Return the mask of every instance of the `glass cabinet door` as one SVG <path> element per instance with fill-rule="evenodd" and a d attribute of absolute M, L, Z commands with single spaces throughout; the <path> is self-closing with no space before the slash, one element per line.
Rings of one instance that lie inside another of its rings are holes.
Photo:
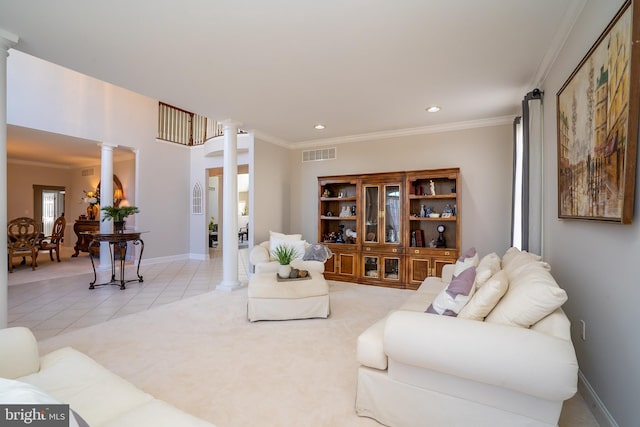
<path fill-rule="evenodd" d="M 378 264 L 379 258 L 376 256 L 364 256 L 364 276 L 371 278 L 379 278 L 379 271 Z"/>
<path fill-rule="evenodd" d="M 379 242 L 378 231 L 379 200 L 379 186 L 365 186 L 364 191 L 365 224 L 364 239 L 367 242 L 372 242 L 376 243 Z"/>
<path fill-rule="evenodd" d="M 399 276 L 400 264 L 400 258 L 384 258 L 384 274 L 383 278 L 389 280 L 397 280 L 401 277 Z"/>
<path fill-rule="evenodd" d="M 400 189 L 400 185 L 385 185 L 384 187 L 385 229 L 385 243 L 401 243 L 402 237 L 400 230 L 400 214 L 401 210 Z"/>

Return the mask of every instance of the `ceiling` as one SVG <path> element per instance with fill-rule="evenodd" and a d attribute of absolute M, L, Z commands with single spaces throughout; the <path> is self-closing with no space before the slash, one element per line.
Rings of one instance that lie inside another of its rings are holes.
<path fill-rule="evenodd" d="M 343 137 L 364 138 L 400 130 L 430 128 L 503 119 L 517 115 L 522 97 L 541 82 L 586 0 L 266 0 L 117 0 L 97 2 L 82 0 L 0 0 L 0 28 L 21 37 L 15 49 L 196 113 L 219 120 L 234 119 L 263 138 L 294 147 L 331 142 Z M 433 104 L 443 106 L 439 113 L 426 113 L 425 108 Z M 327 125 L 322 132 L 312 128 L 317 122 Z"/>

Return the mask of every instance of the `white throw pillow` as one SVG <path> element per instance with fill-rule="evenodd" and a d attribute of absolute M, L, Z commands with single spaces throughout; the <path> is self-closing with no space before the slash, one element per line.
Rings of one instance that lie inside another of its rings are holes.
<path fill-rule="evenodd" d="M 461 318 L 483 321 L 486 317 L 498 303 L 507 291 L 509 286 L 508 279 L 505 271 L 500 270 L 490 278 L 480 287 L 476 289 L 475 293 L 468 303 L 463 307 L 458 316 Z M 478 274 L 476 274 L 476 284 L 478 280 Z"/>
<path fill-rule="evenodd" d="M 303 259 L 306 250 L 305 241 L 303 240 L 292 240 L 274 239 L 276 238 L 270 240 L 270 255 L 272 260 L 276 260 L 276 259 L 273 253 L 278 246 L 287 246 L 293 248 L 295 252 L 295 254 L 292 260 L 299 259 Z"/>
<path fill-rule="evenodd" d="M 270 231 L 269 250 L 269 255 L 271 262 L 277 259 L 273 256 L 273 252 L 279 245 L 286 244 L 295 248 L 298 256 L 294 257 L 294 259 L 302 259 L 306 248 L 304 245 L 304 241 L 302 241 L 302 235 L 300 234 L 294 234 L 288 235 L 278 232 Z M 296 243 L 294 242 L 302 242 L 302 247 L 300 247 L 300 243 Z"/>
<path fill-rule="evenodd" d="M 477 267 L 476 272 L 476 282 L 475 284 L 476 288 L 480 288 L 496 273 L 501 269 L 501 261 L 499 256 L 495 252 L 486 255 L 481 259 Z"/>
<path fill-rule="evenodd" d="M 303 235 L 299 234 L 293 234 L 287 235 L 282 233 L 270 231 L 270 239 L 274 238 L 284 240 L 301 240 Z"/>
<path fill-rule="evenodd" d="M 510 278 L 509 290 L 486 318 L 484 321 L 528 328 L 560 307 L 568 299 L 565 291 L 559 287 L 549 272 L 542 264 L 536 262 L 523 267 L 516 277 Z"/>

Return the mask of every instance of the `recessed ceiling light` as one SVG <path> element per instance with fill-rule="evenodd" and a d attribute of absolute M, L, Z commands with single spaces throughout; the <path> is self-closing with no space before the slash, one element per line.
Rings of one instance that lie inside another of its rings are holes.
<path fill-rule="evenodd" d="M 325 129 L 325 125 L 318 123 L 320 124 L 317 124 L 313 127 L 317 130 L 321 130 Z"/>
<path fill-rule="evenodd" d="M 441 107 L 436 105 L 434 105 L 427 108 L 426 109 L 427 112 L 433 113 L 437 112 L 441 110 Z"/>

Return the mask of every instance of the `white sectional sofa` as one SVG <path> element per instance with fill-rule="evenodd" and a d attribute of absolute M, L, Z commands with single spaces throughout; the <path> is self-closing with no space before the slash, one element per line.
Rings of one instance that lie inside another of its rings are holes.
<path fill-rule="evenodd" d="M 0 330 L 0 403 L 44 404 L 59 403 L 69 404 L 71 410 L 78 414 L 81 418 L 76 421 L 73 416 L 71 425 L 98 427 L 176 427 L 212 427 L 213 425 L 180 410 L 138 389 L 133 385 L 108 370 L 86 355 L 70 347 L 62 348 L 40 357 L 37 343 L 33 335 L 27 328 L 15 327 Z"/>
<path fill-rule="evenodd" d="M 356 408 L 358 415 L 373 418 L 385 425 L 397 427 L 422 425 L 445 426 L 556 426 L 564 401 L 576 394 L 578 365 L 570 336 L 570 322 L 560 307 L 566 299 L 566 293 L 559 288 L 549 271 L 549 266 L 534 255 L 511 248 L 501 260 L 494 253 L 484 257 L 476 268 L 476 278 L 470 298 L 457 317 L 424 312 L 447 289 L 456 265 L 446 266 L 442 278 L 428 278 L 400 309 L 392 312 L 362 333 L 358 340 L 357 355 L 359 363 Z"/>

